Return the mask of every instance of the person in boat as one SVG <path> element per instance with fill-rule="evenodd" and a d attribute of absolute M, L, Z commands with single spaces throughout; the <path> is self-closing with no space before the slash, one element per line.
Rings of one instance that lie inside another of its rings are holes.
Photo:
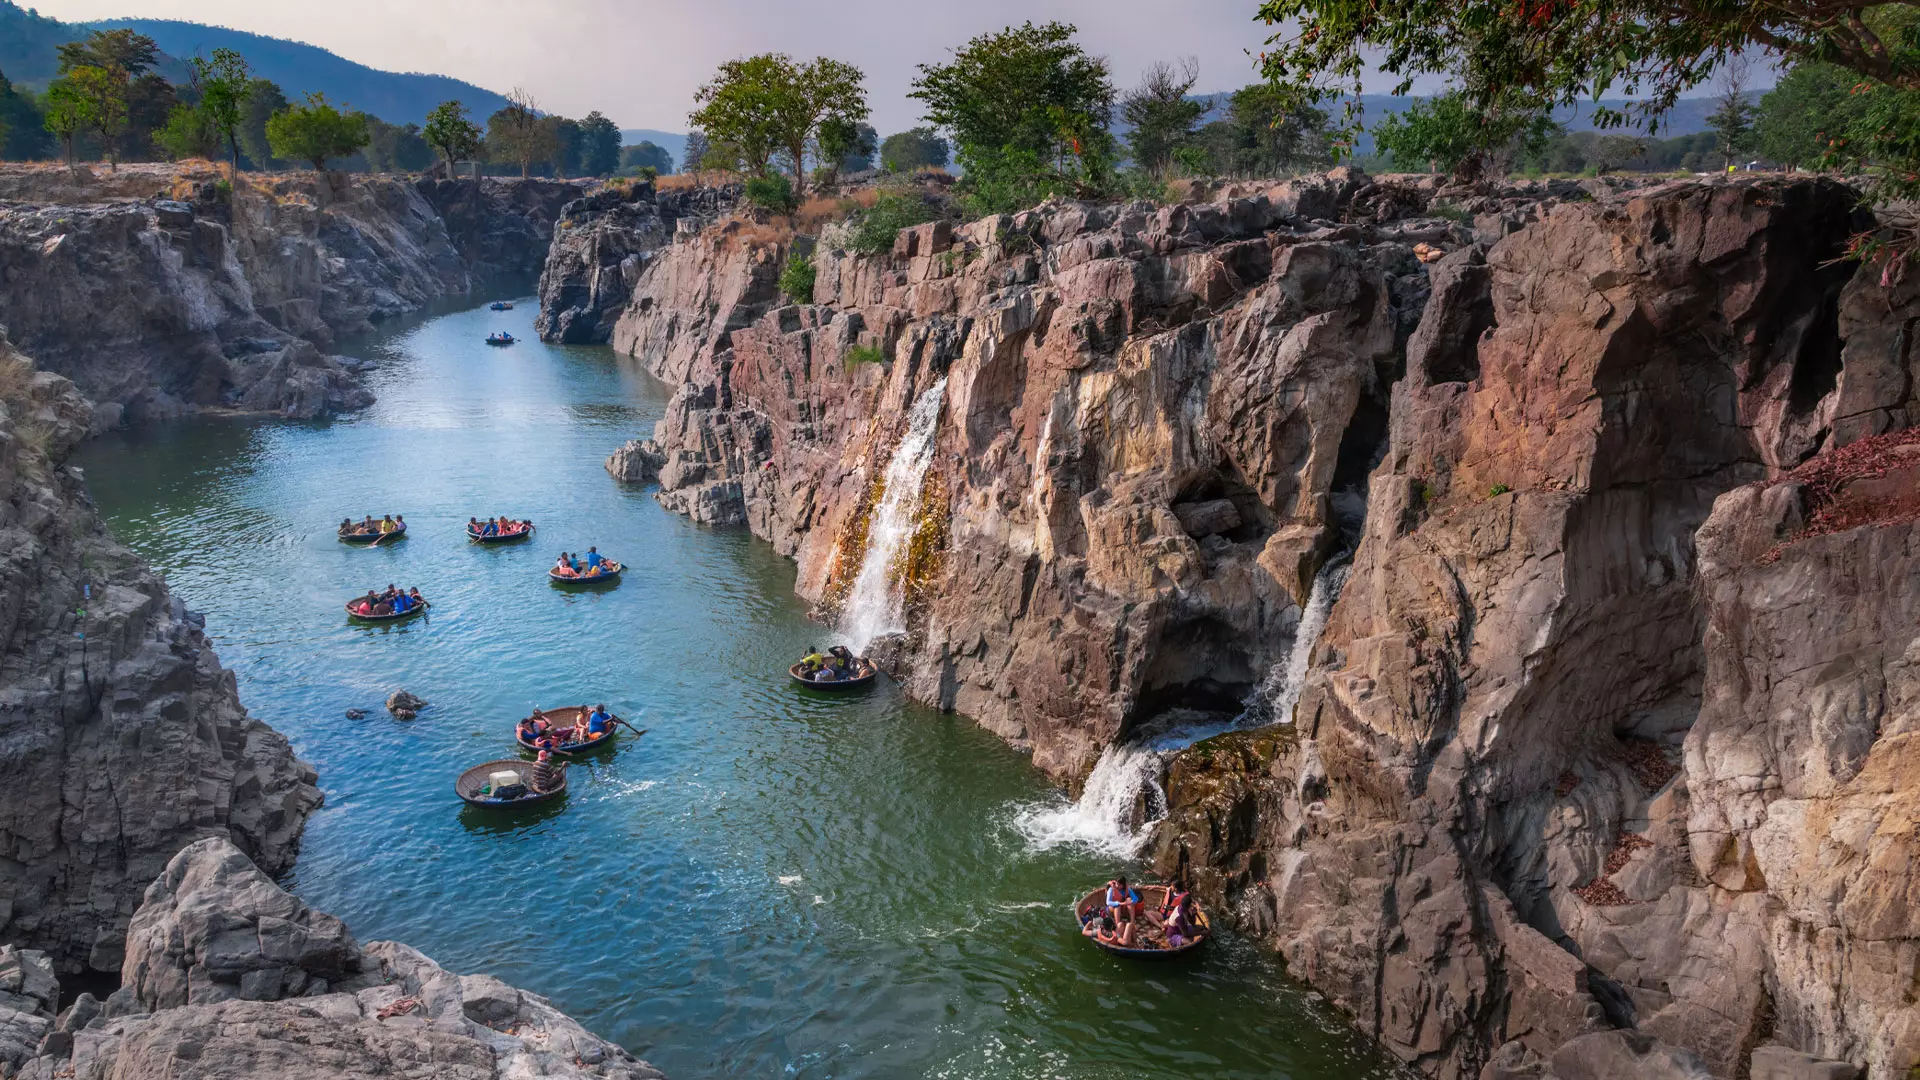
<path fill-rule="evenodd" d="M 811 676 L 824 666 L 826 658 L 814 645 L 808 644 L 806 654 L 799 663 L 801 674 Z"/>
<path fill-rule="evenodd" d="M 340 536 L 350 536 L 354 531 L 354 525 L 350 517 L 344 519 L 339 527 L 338 532 Z"/>
<path fill-rule="evenodd" d="M 383 535 L 392 533 L 397 527 L 393 516 L 389 514 L 383 517 L 378 526 L 378 531 Z"/>
<path fill-rule="evenodd" d="M 355 602 L 355 614 L 368 615 L 373 613 L 379 602 L 379 598 L 375 591 L 370 589 L 366 596 Z"/>
<path fill-rule="evenodd" d="M 415 607 L 424 606 L 426 602 L 416 586 L 409 590 L 410 605 Z"/>
<path fill-rule="evenodd" d="M 403 515 L 393 515 L 393 519 L 397 530 L 402 531 L 406 530 L 406 525 Z"/>
<path fill-rule="evenodd" d="M 562 552 L 557 559 L 552 571 L 557 575 L 564 578 L 577 576 L 577 572 L 569 560 L 567 553 Z"/>
<path fill-rule="evenodd" d="M 490 537 L 498 537 L 504 532 L 499 518 L 495 518 L 490 520 L 483 527 L 483 532 Z"/>
<path fill-rule="evenodd" d="M 542 734 L 535 725 L 535 717 L 527 717 L 518 722 L 515 733 L 517 741 L 527 745 L 536 744 Z"/>
<path fill-rule="evenodd" d="M 1164 914 L 1162 923 L 1168 949 L 1180 949 L 1198 938 L 1197 922 L 1193 916 L 1191 896 L 1187 893 L 1175 893 L 1169 889 L 1169 895 L 1179 897 Z"/>
<path fill-rule="evenodd" d="M 1141 904 L 1141 897 L 1138 891 L 1130 887 L 1125 877 L 1118 877 L 1108 882 L 1105 897 L 1105 904 L 1109 909 L 1125 908 L 1129 917 L 1137 914 Z"/>
<path fill-rule="evenodd" d="M 541 749 L 532 771 L 532 786 L 535 792 L 542 793 L 551 792 L 559 786 L 563 773 L 564 765 L 557 766 L 553 763 L 550 751 Z"/>
<path fill-rule="evenodd" d="M 611 730 L 612 718 L 603 703 L 595 705 L 591 711 L 586 714 L 586 740 L 591 741 L 598 740 Z"/>
<path fill-rule="evenodd" d="M 406 613 L 410 608 L 410 599 L 406 593 L 402 592 L 396 594 L 392 602 L 392 607 L 393 613 L 397 615 Z"/>
<path fill-rule="evenodd" d="M 584 559 L 586 572 L 591 575 L 599 573 L 606 560 L 597 552 L 597 547 L 591 546 Z"/>

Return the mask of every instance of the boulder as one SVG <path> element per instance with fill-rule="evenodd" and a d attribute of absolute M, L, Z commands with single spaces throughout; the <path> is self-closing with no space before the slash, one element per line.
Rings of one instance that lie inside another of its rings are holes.
<path fill-rule="evenodd" d="M 1704 1064 L 1689 1051 L 1665 1044 L 1648 1035 L 1629 1030 L 1594 1033 L 1566 1042 L 1552 1057 L 1554 1080 L 1715 1080 Z"/>
<path fill-rule="evenodd" d="M 1778 1045 L 1767 1045 L 1755 1049 L 1751 1059 L 1749 1073 L 1750 1080 L 1859 1080 L 1862 1071 L 1856 1066 L 1846 1062 L 1826 1060 Z"/>
<path fill-rule="evenodd" d="M 397 719 L 406 720 L 414 719 L 420 711 L 428 705 L 426 701 L 404 690 L 400 690 L 389 696 L 385 704 L 386 709 Z"/>

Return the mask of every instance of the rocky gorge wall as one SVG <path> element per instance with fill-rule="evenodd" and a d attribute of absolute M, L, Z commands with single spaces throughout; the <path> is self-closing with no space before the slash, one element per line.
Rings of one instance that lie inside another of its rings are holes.
<path fill-rule="evenodd" d="M 1689 182 L 1635 191 L 1533 189 L 1434 200 L 1432 190 L 1342 173 L 1175 206 L 1052 204 L 1021 215 L 904 231 L 891 257 L 854 257 L 821 236 L 813 305 L 787 305 L 776 288 L 788 241 L 737 218 L 682 238 L 645 265 L 612 343 L 680 389 L 651 439 L 628 444 L 607 463 L 624 480 L 658 480 L 661 503 L 703 521 L 746 525 L 798 561 L 798 589 L 832 619 L 851 587 L 910 406 L 937 387 L 945 402 L 910 541 L 898 563 L 907 630 L 874 646 L 915 697 L 979 718 L 1071 784 L 1108 747 L 1205 714 L 1230 718 L 1288 651 L 1315 573 L 1336 557 L 1352 564 L 1290 718 L 1186 750 L 1162 777 L 1170 810 L 1150 849 L 1160 872 L 1181 875 L 1402 1057 L 1436 1076 L 1903 1076 L 1920 1056 L 1911 987 L 1920 976 L 1907 845 L 1920 796 L 1902 757 L 1913 723 L 1915 458 L 1918 290 L 1831 261 L 1860 218 L 1850 190 L 1825 180 Z"/>
<path fill-rule="evenodd" d="M 67 452 L 90 430 L 89 406 L 66 379 L 34 368 L 0 335 L 0 656 L 0 763 L 9 779 L 0 798 L 0 941 L 45 952 L 59 973 L 119 971 L 125 931 L 145 889 L 183 846 L 208 836 L 229 840 L 271 872 L 290 866 L 305 819 L 321 800 L 312 770 L 295 759 L 286 739 L 244 711 L 232 673 L 221 667 L 196 617 L 141 560 L 111 538 L 86 497 L 80 472 L 63 464 Z"/>
<path fill-rule="evenodd" d="M 365 406 L 372 398 L 358 385 L 363 363 L 328 354 L 335 341 L 446 296 L 464 294 L 489 275 L 535 272 L 546 254 L 560 205 L 580 195 L 583 182 L 443 181 L 307 173 L 243 174 L 230 186 L 209 166 L 130 166 L 106 177 L 41 166 L 12 166 L 0 171 L 0 318 L 16 343 L 48 370 L 70 377 L 96 406 L 97 427 L 213 409 L 304 418 Z"/>

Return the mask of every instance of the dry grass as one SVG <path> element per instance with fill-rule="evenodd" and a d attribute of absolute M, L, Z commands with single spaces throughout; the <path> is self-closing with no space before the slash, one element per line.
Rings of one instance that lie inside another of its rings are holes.
<path fill-rule="evenodd" d="M 4 402 L 10 409 L 28 403 L 31 382 L 34 372 L 32 364 L 16 354 L 0 351 L 0 402 Z"/>

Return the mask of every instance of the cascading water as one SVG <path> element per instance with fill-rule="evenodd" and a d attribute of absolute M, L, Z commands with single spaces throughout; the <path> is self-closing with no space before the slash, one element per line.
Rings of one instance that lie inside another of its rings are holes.
<path fill-rule="evenodd" d="M 1256 723 L 1290 723 L 1302 692 L 1314 649 L 1351 570 L 1351 562 L 1343 558 L 1324 565 L 1316 576 L 1300 619 L 1287 660 L 1272 667 L 1259 688 L 1249 700 L 1243 717 Z"/>
<path fill-rule="evenodd" d="M 1240 714 L 1229 722 L 1180 727 L 1160 734 L 1143 743 L 1109 745 L 1101 755 L 1078 802 L 1023 808 L 1014 815 L 1013 825 L 1038 851 L 1074 842 L 1106 856 L 1133 857 L 1150 834 L 1150 826 L 1166 815 L 1166 797 L 1159 781 L 1168 759 L 1175 753 L 1209 737 L 1262 724 L 1291 723 L 1315 647 L 1348 576 L 1351 564 L 1344 558 L 1324 566 L 1316 576 L 1285 662 L 1275 664 Z M 1145 821 L 1137 811 L 1145 797 Z"/>
<path fill-rule="evenodd" d="M 870 513 L 865 556 L 841 612 L 838 631 L 855 655 L 863 654 L 871 642 L 884 635 L 905 632 L 903 591 L 896 586 L 898 560 L 904 552 L 916 526 L 916 513 L 927 472 L 932 461 L 937 428 L 947 380 L 943 377 L 919 396 L 909 412 L 907 427 L 886 468 L 882 498 Z"/>

